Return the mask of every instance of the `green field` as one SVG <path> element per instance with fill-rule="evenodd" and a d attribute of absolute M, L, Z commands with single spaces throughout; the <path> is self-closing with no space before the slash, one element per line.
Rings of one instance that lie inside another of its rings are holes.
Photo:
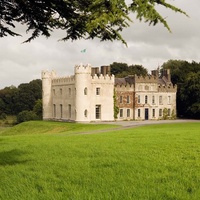
<path fill-rule="evenodd" d="M 116 131 L 111 130 L 117 126 L 111 125 L 78 124 L 70 123 L 48 122 L 26 122 L 10 128 L 4 129 L 0 129 L 0 199 L 3 200 L 71 200 L 124 200 L 128 199 L 139 200 L 200 200 L 200 123 L 188 123 L 152 125 Z M 99 130 L 105 129 L 109 131 L 95 134 L 81 134 L 94 131 Z"/>

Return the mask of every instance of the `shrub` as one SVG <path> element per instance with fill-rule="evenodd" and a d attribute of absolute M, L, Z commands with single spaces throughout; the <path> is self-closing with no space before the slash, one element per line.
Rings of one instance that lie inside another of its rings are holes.
<path fill-rule="evenodd" d="M 17 123 L 26 122 L 24 121 L 38 120 L 39 119 L 35 112 L 31 111 L 28 111 L 27 110 L 20 112 L 17 116 Z"/>

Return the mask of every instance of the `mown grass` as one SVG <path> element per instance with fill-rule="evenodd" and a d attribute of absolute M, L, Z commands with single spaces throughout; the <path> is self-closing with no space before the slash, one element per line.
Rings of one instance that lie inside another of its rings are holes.
<path fill-rule="evenodd" d="M 143 200 L 180 199 L 184 200 L 199 199 L 200 193 L 200 123 L 169 124 L 144 126 L 120 131 L 86 135 L 78 134 L 68 134 L 61 130 L 60 134 L 47 130 L 54 130 L 54 123 L 49 123 L 49 129 L 45 130 L 51 134 L 46 134 L 39 126 L 29 129 L 29 134 L 18 134 L 14 131 L 10 136 L 0 136 L 0 199 L 7 200 L 39 199 L 43 200 L 66 199 L 81 199 L 79 200 L 98 199 L 139 199 Z M 21 125 L 18 129 L 25 130 L 27 126 L 33 127 L 35 122 L 29 122 Z M 88 125 L 83 125 L 90 129 L 95 127 Z M 79 128 L 74 128 L 76 133 L 78 132 Z M 37 127 L 41 135 L 36 131 Z M 74 126 L 79 124 L 69 124 Z M 7 131 L 3 133 L 10 134 Z"/>

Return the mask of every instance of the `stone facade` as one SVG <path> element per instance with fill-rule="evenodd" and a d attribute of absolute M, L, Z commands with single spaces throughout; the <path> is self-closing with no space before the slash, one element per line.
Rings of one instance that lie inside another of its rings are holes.
<path fill-rule="evenodd" d="M 92 73 L 93 69 L 90 65 L 85 66 L 81 65 L 75 67 L 75 72 L 73 76 L 67 77 L 58 77 L 54 71 L 53 72 L 43 71 L 42 74 L 43 96 L 43 120 L 53 120 L 74 121 L 81 122 L 98 121 L 102 120 L 105 121 L 109 121 L 113 120 L 113 113 L 114 77 L 107 74 Z"/>
<path fill-rule="evenodd" d="M 55 71 L 50 72 L 48 71 L 42 71 L 43 99 L 43 120 L 56 120 L 81 122 L 100 121 L 114 121 L 114 101 L 113 97 L 115 92 L 119 111 L 117 120 L 155 120 L 163 118 L 164 116 L 171 117 L 176 114 L 176 94 L 177 88 L 171 84 L 170 70 L 164 70 L 162 75 L 158 75 L 157 70 L 152 71 L 152 75 L 146 77 L 130 76 L 123 78 L 116 78 L 112 75 L 110 75 L 110 66 L 103 66 L 100 68 L 94 68 L 89 65 L 83 66 L 82 64 L 74 67 L 74 75 L 67 77 L 58 77 Z"/>

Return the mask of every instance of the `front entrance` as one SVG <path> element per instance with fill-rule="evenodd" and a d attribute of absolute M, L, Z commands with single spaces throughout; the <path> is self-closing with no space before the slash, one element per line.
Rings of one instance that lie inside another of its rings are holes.
<path fill-rule="evenodd" d="M 149 118 L 149 109 L 147 108 L 145 108 L 145 120 L 148 120 Z"/>

